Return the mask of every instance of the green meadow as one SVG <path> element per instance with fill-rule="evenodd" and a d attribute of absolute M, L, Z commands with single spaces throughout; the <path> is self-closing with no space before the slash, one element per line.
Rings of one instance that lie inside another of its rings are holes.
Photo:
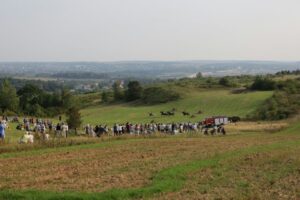
<path fill-rule="evenodd" d="M 89 107 L 81 111 L 84 123 L 97 124 L 107 124 L 111 125 L 115 123 L 124 123 L 128 122 L 137 123 L 148 123 L 153 120 L 156 122 L 179 122 L 198 121 L 206 117 L 217 115 L 222 115 L 229 116 L 236 115 L 242 117 L 244 117 L 254 111 L 259 106 L 269 97 L 272 95 L 272 92 L 252 92 L 237 94 L 233 94 L 228 90 L 214 89 L 212 90 L 188 90 L 180 100 L 163 104 L 155 105 L 143 105 L 132 103 L 128 103 L 109 105 L 101 105 Z M 174 107 L 176 110 L 175 116 L 161 116 L 159 111 L 169 111 L 173 109 Z M 184 111 L 196 116 L 193 118 L 188 116 L 184 117 L 181 112 Z M 148 117 L 151 111 L 155 115 L 152 117 Z M 197 114 L 198 111 L 202 111 L 202 114 Z M 184 88 L 180 89 L 184 91 Z"/>

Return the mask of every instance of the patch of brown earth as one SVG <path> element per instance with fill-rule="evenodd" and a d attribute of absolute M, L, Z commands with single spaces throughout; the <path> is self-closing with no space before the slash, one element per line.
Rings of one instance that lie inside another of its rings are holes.
<path fill-rule="evenodd" d="M 41 155 L 37 155 L 11 158 L 0 158 L 0 188 L 19 189 L 32 189 L 56 191 L 62 191 L 69 190 L 97 192 L 103 191 L 114 188 L 132 188 L 141 187 L 148 184 L 155 173 L 165 168 L 189 162 L 196 159 L 204 159 L 215 154 L 238 149 L 253 145 L 264 144 L 282 140 L 280 136 L 270 136 L 255 134 L 246 137 L 242 136 L 215 137 L 183 138 L 147 139 L 128 143 L 115 145 L 101 148 L 85 149 L 74 149 L 68 152 L 54 152 Z"/>

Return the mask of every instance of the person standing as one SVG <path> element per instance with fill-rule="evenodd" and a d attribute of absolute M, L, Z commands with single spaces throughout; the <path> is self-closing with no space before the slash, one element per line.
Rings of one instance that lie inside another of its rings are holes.
<path fill-rule="evenodd" d="M 63 137 L 67 138 L 68 136 L 68 131 L 69 129 L 67 124 L 65 123 L 63 123 L 61 127 L 61 129 Z"/>
<path fill-rule="evenodd" d="M 5 132 L 6 126 L 4 122 L 2 121 L 0 125 L 0 141 L 1 139 L 3 143 L 4 142 L 5 136 Z"/>

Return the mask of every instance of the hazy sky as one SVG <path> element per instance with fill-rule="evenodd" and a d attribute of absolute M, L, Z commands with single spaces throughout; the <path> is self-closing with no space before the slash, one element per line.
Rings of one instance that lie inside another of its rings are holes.
<path fill-rule="evenodd" d="M 0 61 L 104 61 L 127 60 L 161 60 L 230 59 L 281 60 L 300 60 L 300 0 L 0 0 Z"/>

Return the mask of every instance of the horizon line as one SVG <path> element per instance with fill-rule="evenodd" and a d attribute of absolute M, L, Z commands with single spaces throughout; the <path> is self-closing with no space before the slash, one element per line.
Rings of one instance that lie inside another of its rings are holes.
<path fill-rule="evenodd" d="M 126 60 L 110 60 L 102 61 L 90 60 L 86 60 L 60 61 L 43 60 L 29 61 L 1 61 L 0 59 L 0 63 L 123 63 L 127 62 L 131 63 L 138 62 L 284 62 L 289 63 L 287 62 L 293 63 L 300 62 L 300 60 L 279 60 L 273 59 L 275 60 L 269 59 L 220 59 L 192 59 L 172 60 L 163 60 L 165 59 L 157 60 L 151 60 L 147 59 L 141 60 L 137 59 L 135 60 L 130 59 Z"/>

